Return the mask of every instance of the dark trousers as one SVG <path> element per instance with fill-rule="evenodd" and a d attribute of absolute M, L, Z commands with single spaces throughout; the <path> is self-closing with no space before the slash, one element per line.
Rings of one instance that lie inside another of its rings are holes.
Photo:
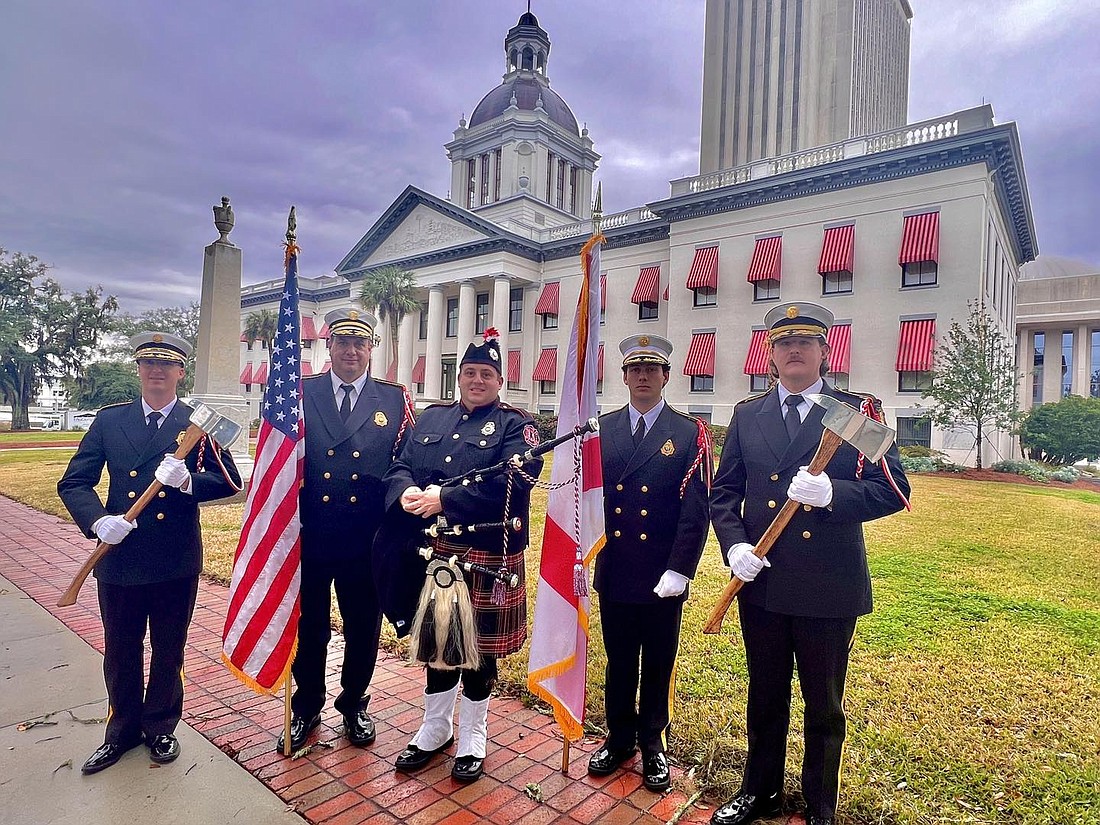
<path fill-rule="evenodd" d="M 810 816 L 835 817 L 839 786 L 839 772 L 846 729 L 843 696 L 849 654 L 857 618 L 821 618 L 790 616 L 774 613 L 738 600 L 749 678 L 747 717 L 748 756 L 741 790 L 746 794 L 767 795 L 782 789 L 787 738 L 789 726 L 793 669 L 796 665 L 804 703 L 805 750 L 802 773 L 802 789 Z"/>
<path fill-rule="evenodd" d="M 683 606 L 682 600 L 662 600 L 656 603 L 639 604 L 615 602 L 600 598 L 602 634 L 607 657 L 605 681 L 605 708 L 608 731 L 607 746 L 615 750 L 630 748 L 636 744 L 646 753 L 660 752 L 666 749 L 665 733 L 671 718 L 672 684 L 676 661 Z"/>
<path fill-rule="evenodd" d="M 464 696 L 471 701 L 481 701 L 489 697 L 498 675 L 496 656 L 482 654 L 480 666 L 476 669 L 438 669 L 427 666 L 426 687 L 425 692 L 429 694 L 443 693 L 454 688 L 461 678 Z"/>
<path fill-rule="evenodd" d="M 301 606 L 298 627 L 298 647 L 292 670 L 296 687 L 292 699 L 292 709 L 295 715 L 311 718 L 322 711 L 325 704 L 327 647 L 331 637 L 331 589 L 334 584 L 343 625 L 345 647 L 341 673 L 341 691 L 333 705 L 343 715 L 353 715 L 366 706 L 369 698 L 366 692 L 375 669 L 381 626 L 381 612 L 369 560 L 364 558 L 331 560 L 309 557 L 302 560 L 301 583 Z"/>
<path fill-rule="evenodd" d="M 173 733 L 182 715 L 184 693 L 183 682 L 184 647 L 197 593 L 197 576 L 129 587 L 98 581 L 98 597 L 104 629 L 104 675 L 110 707 L 104 742 L 126 747 L 140 742 L 143 733 L 147 739 Z M 144 677 L 144 641 L 148 629 L 151 653 L 148 683 Z"/>

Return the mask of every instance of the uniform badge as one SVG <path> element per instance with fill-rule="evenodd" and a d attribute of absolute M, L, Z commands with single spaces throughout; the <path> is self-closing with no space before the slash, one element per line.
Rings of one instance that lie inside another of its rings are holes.
<path fill-rule="evenodd" d="M 662 455 L 667 456 L 672 456 L 675 452 L 675 448 L 673 443 L 671 439 L 668 439 L 662 446 L 660 451 Z"/>
<path fill-rule="evenodd" d="M 185 431 L 180 431 L 176 437 L 176 441 L 177 445 L 182 445 L 183 441 L 185 437 Z"/>
<path fill-rule="evenodd" d="M 484 435 L 491 435 L 496 431 L 495 422 L 489 421 L 484 424 L 480 431 Z"/>
<path fill-rule="evenodd" d="M 348 318 L 351 320 L 358 320 L 359 316 L 359 312 L 353 309 L 348 312 Z"/>
<path fill-rule="evenodd" d="M 490 348 L 488 351 L 489 357 L 493 360 L 498 360 L 499 358 L 496 350 Z"/>
<path fill-rule="evenodd" d="M 525 443 L 533 447 L 540 445 L 540 438 L 537 427 L 532 424 L 527 424 L 523 430 L 523 436 Z"/>
<path fill-rule="evenodd" d="M 638 344 L 643 347 L 648 346 L 650 342 L 649 336 L 644 335 L 639 337 Z"/>
<path fill-rule="evenodd" d="M 388 423 L 388 419 L 383 411 L 376 411 L 373 418 L 375 424 L 379 427 L 385 427 Z"/>
<path fill-rule="evenodd" d="M 796 306 L 789 306 L 786 311 L 786 316 L 791 319 L 798 317 L 800 313 Z"/>
<path fill-rule="evenodd" d="M 162 335 L 158 333 L 152 336 L 152 341 L 155 343 L 162 343 L 164 339 Z"/>

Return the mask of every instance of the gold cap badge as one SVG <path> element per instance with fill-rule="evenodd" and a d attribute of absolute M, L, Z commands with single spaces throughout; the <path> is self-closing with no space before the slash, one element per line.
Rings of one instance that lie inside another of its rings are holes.
<path fill-rule="evenodd" d="M 799 309 L 795 306 L 789 306 L 786 311 L 786 316 L 791 319 L 798 317 L 799 313 Z"/>

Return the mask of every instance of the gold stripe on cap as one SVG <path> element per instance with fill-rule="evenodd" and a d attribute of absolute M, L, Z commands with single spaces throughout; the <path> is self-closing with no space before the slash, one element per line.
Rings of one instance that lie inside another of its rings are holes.
<path fill-rule="evenodd" d="M 157 359 L 177 361 L 181 363 L 185 362 L 185 356 L 177 350 L 162 347 L 150 346 L 139 346 L 134 353 L 135 359 Z"/>

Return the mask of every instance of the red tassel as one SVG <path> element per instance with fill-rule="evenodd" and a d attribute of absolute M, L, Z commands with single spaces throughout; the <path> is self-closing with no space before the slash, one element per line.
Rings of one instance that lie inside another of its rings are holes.
<path fill-rule="evenodd" d="M 504 583 L 500 575 L 494 579 L 491 596 L 491 603 L 495 606 L 504 606 L 506 593 Z M 501 572 L 502 575 L 507 575 L 507 569 L 502 567 Z"/>

